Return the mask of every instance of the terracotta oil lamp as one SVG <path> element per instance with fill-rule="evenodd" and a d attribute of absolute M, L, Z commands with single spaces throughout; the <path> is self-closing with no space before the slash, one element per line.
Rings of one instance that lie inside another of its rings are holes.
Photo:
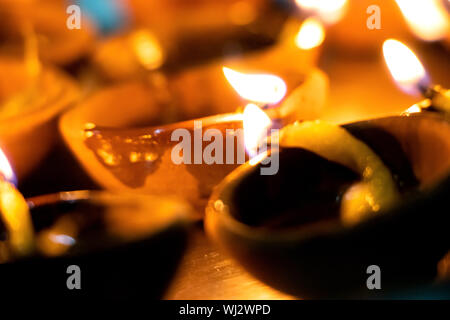
<path fill-rule="evenodd" d="M 11 299 L 27 298 L 42 299 L 66 297 L 89 299 L 93 298 L 128 299 L 144 295 L 154 300 L 161 297 L 175 270 L 186 244 L 190 206 L 175 199 L 122 193 L 116 194 L 99 191 L 72 191 L 40 196 L 25 200 L 14 184 L 15 177 L 6 157 L 0 149 L 0 276 L 2 284 L 1 297 Z M 80 276 L 79 281 L 69 282 L 70 267 L 79 268 Z M 82 290 L 70 290 L 68 283 Z"/>
<path fill-rule="evenodd" d="M 241 112 L 235 112 L 236 108 L 244 107 L 246 101 L 235 92 L 232 96 L 233 86 L 226 84 L 225 73 L 228 73 L 228 80 L 236 87 L 242 86 L 241 94 L 251 101 L 257 101 L 260 93 L 273 92 L 278 101 L 259 101 L 263 106 L 266 102 L 271 103 L 271 108 L 267 109 L 267 114 L 281 125 L 303 118 L 316 118 L 315 112 L 319 114 L 326 94 L 327 80 L 320 71 L 314 70 L 297 78 L 298 83 L 294 86 L 284 82 L 278 77 L 268 74 L 246 74 L 230 69 L 221 69 L 219 76 L 225 84 L 218 88 L 224 88 L 222 96 L 223 102 L 215 98 L 220 95 L 220 89 L 212 92 L 208 88 L 211 84 L 206 81 L 191 87 L 187 81 L 184 90 L 189 88 L 200 92 L 191 95 L 192 98 L 174 95 L 177 108 L 157 101 L 159 93 L 142 82 L 119 85 L 99 92 L 63 116 L 60 123 L 61 132 L 66 142 L 88 173 L 102 186 L 110 190 L 127 191 L 152 194 L 169 194 L 178 196 L 186 199 L 197 208 L 200 216 L 212 189 L 225 175 L 237 166 L 236 161 L 227 161 L 223 160 L 223 164 L 175 164 L 172 159 L 173 148 L 178 142 L 170 140 L 174 131 L 183 127 L 193 134 L 196 123 L 201 122 L 203 133 L 208 129 L 215 129 L 222 133 L 224 147 L 230 134 L 226 131 L 242 129 L 243 118 Z M 235 148 L 243 146 L 237 138 Z M 202 151 L 209 142 L 202 141 Z M 176 122 L 183 118 L 192 120 Z M 233 157 L 237 157 L 239 153 L 235 150 Z M 281 101 L 286 92 L 287 98 Z M 261 91 L 262 87 L 270 89 Z"/>
<path fill-rule="evenodd" d="M 73 104 L 78 97 L 79 93 L 78 87 L 70 77 L 57 69 L 46 66 L 42 67 L 37 59 L 31 58 L 24 61 L 15 58 L 3 57 L 0 60 L 0 68 L 5 76 L 0 79 L 0 143 L 13 165 L 19 179 L 23 177 L 33 169 L 51 148 L 57 136 L 56 119 L 60 112 Z"/>
<path fill-rule="evenodd" d="M 252 274 L 277 289 L 305 298 L 380 297 L 380 290 L 367 290 L 367 268 L 372 265 L 381 267 L 383 295 L 432 284 L 437 275 L 437 265 L 450 248 L 450 243 L 447 234 L 450 181 L 450 125 L 442 116 L 434 113 L 421 113 L 412 115 L 383 118 L 350 124 L 327 131 L 330 127 L 314 123 L 297 124 L 283 129 L 279 154 L 279 172 L 274 175 L 260 175 L 261 164 L 241 166 L 224 179 L 212 194 L 206 210 L 205 224 L 208 234 L 220 244 Z"/>
<path fill-rule="evenodd" d="M 151 299 L 160 299 L 174 273 L 186 245 L 189 209 L 175 201 L 147 196 L 113 194 L 102 192 L 78 191 L 47 195 L 28 199 L 34 232 L 35 250 L 26 255 L 0 254 L 1 279 L 3 284 L 2 297 L 35 297 L 38 293 L 41 298 L 58 297 L 128 299 L 144 295 Z M 81 290 L 67 290 L 66 283 L 68 277 L 67 268 L 71 265 L 79 266 L 81 270 Z M 4 249 L 5 239 L 1 239 L 0 246 Z M 5 235 L 4 229 L 0 234 Z"/>
<path fill-rule="evenodd" d="M 12 54 L 20 54 L 27 50 L 23 44 L 23 36 L 28 37 L 31 29 L 36 33 L 40 57 L 43 61 L 60 65 L 67 65 L 79 59 L 87 54 L 91 50 L 94 39 L 94 31 L 88 21 L 83 15 L 82 20 L 82 28 L 69 30 L 66 23 L 69 16 L 66 11 L 68 5 L 61 1 L 56 1 L 46 0 L 42 1 L 28 0 L 0 0 L 0 18 L 2 44 L 0 50 L 5 53 Z"/>

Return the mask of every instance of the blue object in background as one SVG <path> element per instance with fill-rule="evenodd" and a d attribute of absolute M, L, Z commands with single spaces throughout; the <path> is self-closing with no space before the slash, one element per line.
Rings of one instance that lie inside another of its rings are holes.
<path fill-rule="evenodd" d="M 127 0 L 72 0 L 71 2 L 80 6 L 82 13 L 88 16 L 102 34 L 110 34 L 127 26 L 130 18 Z"/>

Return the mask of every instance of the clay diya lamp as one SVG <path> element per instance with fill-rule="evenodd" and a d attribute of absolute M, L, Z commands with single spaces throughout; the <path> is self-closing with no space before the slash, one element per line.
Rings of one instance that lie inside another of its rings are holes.
<path fill-rule="evenodd" d="M 229 172 L 245 161 L 245 154 L 242 139 L 235 135 L 243 125 L 243 113 L 235 112 L 236 108 L 244 106 L 244 100 L 235 92 L 225 113 L 222 104 L 216 105 L 212 95 L 207 114 L 205 109 L 190 110 L 187 101 L 182 99 L 176 109 L 158 101 L 158 91 L 154 91 L 147 84 L 138 82 L 120 85 L 101 91 L 64 115 L 60 122 L 60 130 L 67 144 L 91 177 L 106 189 L 151 194 L 167 194 L 176 195 L 186 199 L 198 209 L 198 213 L 202 216 L 204 206 L 213 187 Z M 288 88 L 280 78 L 272 75 L 248 75 L 229 70 L 235 82 L 243 81 L 242 93 L 248 94 L 258 101 L 256 95 L 262 92 L 267 96 L 261 100 L 274 104 L 272 109 L 266 112 L 281 125 L 290 122 L 292 118 L 301 119 L 303 110 L 305 111 L 304 118 L 308 118 L 310 110 L 293 107 L 296 100 L 296 106 L 307 105 L 318 111 L 326 91 L 326 79 L 320 71 L 309 73 L 298 88 Z M 172 139 L 174 132 L 181 129 L 186 129 L 188 134 L 196 141 L 199 137 L 201 143 L 191 142 L 191 162 L 175 163 L 173 159 L 173 150 L 181 138 Z M 216 162 L 208 164 L 202 160 L 202 153 L 215 137 L 201 139 L 208 129 L 213 129 L 220 134 L 223 149 L 222 158 Z M 207 101 L 200 100 L 197 107 L 206 107 Z M 273 92 L 275 99 L 267 98 L 268 91 Z M 288 98 L 280 102 L 285 92 L 289 93 Z M 175 119 L 181 119 L 195 119 L 178 122 Z M 228 140 L 233 143 L 232 148 L 227 146 Z M 196 90 L 205 91 L 200 85 Z M 226 82 L 223 72 L 222 81 Z M 243 155 L 238 162 L 237 156 Z M 256 107 L 257 112 L 264 113 Z M 224 94 L 223 99 L 229 98 Z"/>
<path fill-rule="evenodd" d="M 81 17 L 81 29 L 68 29 L 67 24 L 69 16 L 67 12 L 68 5 L 61 1 L 9 0 L 1 0 L 0 3 L 1 27 L 2 25 L 1 37 L 3 41 L 1 48 L 2 52 L 10 54 L 19 55 L 26 51 L 26 47 L 24 46 L 23 37 L 29 37 L 31 32 L 36 34 L 40 57 L 43 61 L 59 65 L 67 65 L 76 61 L 87 54 L 92 49 L 95 33 L 88 20 L 85 16 Z"/>
<path fill-rule="evenodd" d="M 450 244 L 447 232 L 450 188 L 450 124 L 438 114 L 422 113 L 406 116 L 397 116 L 353 123 L 341 127 L 315 122 L 298 123 L 282 129 L 279 156 L 279 172 L 274 175 L 260 175 L 261 164 L 245 164 L 234 171 L 215 188 L 206 210 L 205 224 L 208 234 L 219 243 L 253 275 L 277 289 L 305 298 L 372 297 L 430 284 L 436 276 L 437 264 L 449 249 Z M 382 290 L 367 290 L 368 268 L 374 264 L 381 269 Z"/>
<path fill-rule="evenodd" d="M 1 57 L 0 62 L 0 68 L 7 77 L 3 77 L 0 81 L 0 143 L 13 165 L 19 179 L 31 171 L 43 158 L 52 146 L 57 137 L 56 118 L 60 112 L 72 104 L 78 97 L 79 89 L 72 79 L 57 69 L 50 67 L 41 67 L 37 60 L 32 59 L 25 62 L 9 57 Z"/>
<path fill-rule="evenodd" d="M 7 299 L 29 297 L 42 299 L 63 297 L 85 299 L 97 298 L 124 299 L 144 297 L 151 299 L 160 299 L 173 275 L 186 245 L 188 224 L 186 218 L 190 210 L 188 206 L 176 200 L 149 196 L 132 195 L 87 191 L 74 191 L 47 195 L 28 199 L 33 234 L 31 238 L 33 249 L 25 254 L 18 254 L 9 248 L 8 243 L 13 238 L 3 222 L 0 227 L 0 276 L 2 283 L 1 296 Z M 10 205 L 3 203 L 2 210 L 16 210 L 20 205 Z M 69 278 L 78 271 L 79 280 Z M 14 197 L 17 203 L 22 203 L 18 197 Z"/>

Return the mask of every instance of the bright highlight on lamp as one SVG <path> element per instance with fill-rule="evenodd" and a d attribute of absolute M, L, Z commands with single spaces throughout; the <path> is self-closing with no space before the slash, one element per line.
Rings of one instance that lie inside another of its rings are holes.
<path fill-rule="evenodd" d="M 235 71 L 227 67 L 223 67 L 223 71 L 226 78 L 234 89 L 237 91 L 240 96 L 247 100 L 255 102 L 270 104 L 276 104 L 285 96 L 287 89 L 285 82 L 280 78 L 276 76 L 267 74 L 247 74 Z"/>
<path fill-rule="evenodd" d="M 314 18 L 309 18 L 304 21 L 299 30 L 295 38 L 295 42 L 298 48 L 305 50 L 308 50 L 316 47 L 322 44 L 325 38 L 325 30 L 321 22 Z"/>
<path fill-rule="evenodd" d="M 264 139 L 267 135 L 268 130 L 272 124 L 272 122 L 268 115 L 255 104 L 248 104 L 244 110 L 243 117 L 243 121 L 244 137 L 245 147 L 251 159 L 258 155 L 258 148 L 260 144 Z"/>
<path fill-rule="evenodd" d="M 386 63 L 390 72 L 394 79 L 401 89 L 409 93 L 413 93 L 418 92 L 419 86 L 423 86 L 427 84 L 428 80 L 426 72 L 422 64 L 415 54 L 404 44 L 394 39 L 387 39 L 383 45 L 383 52 Z"/>
<path fill-rule="evenodd" d="M 329 24 L 333 24 L 339 21 L 343 17 L 347 10 L 348 0 L 296 0 L 296 4 L 302 9 L 313 13 L 320 17 L 325 23 Z"/>
<path fill-rule="evenodd" d="M 442 2 L 439 0 L 396 0 L 397 5 L 398 5 L 410 28 L 416 36 L 426 41 L 436 41 L 445 37 L 450 27 L 449 17 Z"/>

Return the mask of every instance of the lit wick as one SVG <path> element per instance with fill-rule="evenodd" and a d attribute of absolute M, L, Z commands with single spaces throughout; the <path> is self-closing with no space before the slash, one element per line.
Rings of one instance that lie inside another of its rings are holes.
<path fill-rule="evenodd" d="M 435 85 L 424 88 L 423 89 L 422 93 L 426 99 L 425 101 L 429 103 L 428 107 L 424 105 L 421 109 L 427 109 L 437 111 L 442 111 L 450 113 L 450 90 L 444 88 L 440 85 Z"/>
<path fill-rule="evenodd" d="M 419 112 L 423 110 L 436 111 L 450 114 L 450 90 L 446 89 L 439 85 L 431 85 L 426 72 L 422 64 L 412 50 L 402 43 L 393 39 L 389 39 L 384 42 L 383 47 L 383 52 L 388 69 L 396 82 L 403 91 L 410 93 L 420 92 L 426 99 L 414 105 L 406 111 L 409 113 L 414 112 Z"/>
<path fill-rule="evenodd" d="M 17 256 L 23 256 L 28 254 L 34 250 L 34 233 L 28 205 L 21 193 L 17 190 L 13 182 L 15 181 L 15 176 L 11 167 L 5 155 L 0 148 L 0 219 L 2 219 L 8 233 L 8 245 L 11 252 Z"/>
<path fill-rule="evenodd" d="M 246 105 L 243 112 L 243 119 L 244 139 L 245 147 L 251 163 L 261 156 L 265 154 L 267 150 L 262 151 L 260 155 L 258 151 L 262 145 L 270 140 L 269 129 L 275 129 L 280 125 L 281 119 L 272 118 L 261 109 L 280 108 L 278 104 L 285 97 L 287 90 L 286 84 L 280 77 L 269 74 L 245 74 L 223 66 L 223 71 L 226 78 L 230 84 L 237 92 L 242 97 L 252 102 Z"/>

